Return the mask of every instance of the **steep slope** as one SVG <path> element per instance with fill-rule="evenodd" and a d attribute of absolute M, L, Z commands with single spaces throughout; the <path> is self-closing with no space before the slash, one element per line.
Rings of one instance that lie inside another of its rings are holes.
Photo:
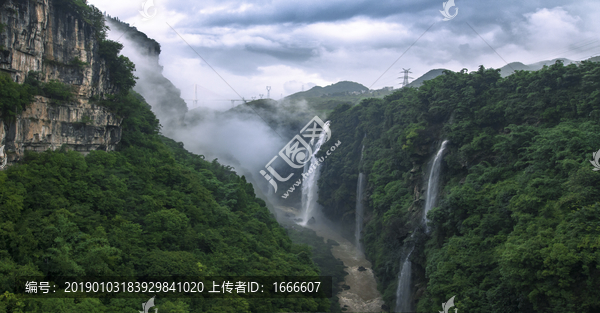
<path fill-rule="evenodd" d="M 28 75 L 25 84 L 15 83 L 10 76 L 1 76 L 0 102 L 4 118 L 11 117 L 18 120 L 24 113 L 11 111 L 3 105 L 18 100 L 19 106 L 27 107 L 32 95 L 62 102 L 55 105 L 68 105 L 70 96 L 108 112 L 119 118 L 122 137 L 114 151 L 96 150 L 85 154 L 73 151 L 68 146 L 39 153 L 26 151 L 18 162 L 0 172 L 0 312 L 135 312 L 148 298 L 97 299 L 93 298 L 27 298 L 24 293 L 17 293 L 14 279 L 20 275 L 43 276 L 48 282 L 59 276 L 132 277 L 184 275 L 191 276 L 318 276 L 319 270 L 311 260 L 311 249 L 307 246 L 294 244 L 266 208 L 264 201 L 256 198 L 252 186 L 229 167 L 213 162 L 205 161 L 203 156 L 191 154 L 183 148 L 183 144 L 159 135 L 159 122 L 144 99 L 133 90 L 133 64 L 124 56 L 119 56 L 120 44 L 104 39 L 101 33 L 87 43 L 92 47 L 98 43 L 99 63 L 104 63 L 114 94 L 103 94 L 94 83 L 88 90 L 83 83 L 78 96 L 72 95 L 70 84 L 35 79 L 35 75 Z M 199 297 L 191 299 L 156 299 L 157 308 L 166 312 L 239 312 L 325 311 L 331 306 L 328 299 L 299 298 L 295 299 L 208 299 Z M 3 2 L 9 5 L 22 5 L 16 13 L 12 10 L 2 10 L 14 14 L 22 14 L 33 8 L 51 21 L 66 15 L 64 28 L 70 28 L 92 18 L 100 17 L 90 30 L 95 32 L 104 29 L 102 14 L 78 0 Z M 65 47 L 78 40 L 80 33 L 74 32 L 60 41 Z M 54 64 L 56 71 L 43 74 L 65 79 L 60 73 L 68 65 Z M 50 47 L 52 42 L 47 38 L 40 41 L 41 46 Z"/>
<path fill-rule="evenodd" d="M 160 44 L 135 28 L 114 18 L 107 16 L 107 24 L 111 29 L 112 33 L 120 35 L 120 40 L 125 41 L 126 43 L 123 53 L 129 57 L 136 65 L 136 69 L 137 83 L 134 89 L 138 93 L 142 94 L 151 106 L 153 111 L 161 122 L 164 135 L 170 136 L 174 129 L 183 127 L 183 120 L 188 110 L 186 103 L 181 97 L 181 91 L 176 87 L 166 78 L 162 74 L 163 68 L 159 63 L 159 56 L 161 51 Z"/>
<path fill-rule="evenodd" d="M 418 312 L 432 312 L 454 295 L 458 312 L 597 312 L 600 308 L 600 294 L 596 286 L 600 284 L 600 248 L 598 244 L 600 219 L 600 176 L 588 161 L 600 147 L 600 64 L 592 62 L 565 65 L 560 62 L 535 72 L 519 72 L 502 79 L 498 70 L 480 68 L 477 72 L 448 72 L 424 83 L 420 88 L 404 88 L 383 99 L 363 100 L 360 105 L 339 107 L 330 115 L 333 139 L 345 142 L 338 152 L 329 156 L 321 174 L 319 202 L 324 206 L 326 215 L 346 226 L 350 237 L 354 228 L 354 203 L 358 172 L 368 173 L 367 195 L 369 204 L 364 217 L 364 245 L 379 280 L 382 295 L 390 307 L 395 307 L 398 276 L 407 247 L 415 246 L 409 260 L 412 264 L 411 301 Z M 438 204 L 428 214 L 430 234 L 422 224 L 430 162 L 444 139 L 449 141 L 443 160 Z M 362 168 L 358 167 L 363 143 L 365 147 Z"/>

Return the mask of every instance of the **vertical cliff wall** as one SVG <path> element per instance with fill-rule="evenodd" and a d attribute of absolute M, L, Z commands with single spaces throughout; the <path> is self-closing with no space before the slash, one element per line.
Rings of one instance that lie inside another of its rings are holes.
<path fill-rule="evenodd" d="M 4 147 L 4 154 L 0 156 L 0 165 L 6 161 L 10 165 L 21 158 L 25 150 L 43 151 L 49 149 L 56 149 L 64 145 L 71 149 L 85 153 L 95 149 L 113 150 L 121 137 L 121 119 L 104 107 L 90 103 L 90 97 L 98 99 L 116 93 L 116 89 L 109 80 L 106 64 L 99 54 L 99 42 L 95 35 L 97 31 L 76 14 L 60 4 L 67 0 L 0 0 L 0 20 L 3 30 L 0 34 L 0 71 L 9 74 L 14 82 L 23 83 L 31 71 L 38 72 L 39 79 L 46 82 L 54 80 L 73 86 L 74 96 L 72 100 L 57 102 L 41 96 L 36 96 L 34 102 L 15 119 L 0 118 L 0 147 Z"/>

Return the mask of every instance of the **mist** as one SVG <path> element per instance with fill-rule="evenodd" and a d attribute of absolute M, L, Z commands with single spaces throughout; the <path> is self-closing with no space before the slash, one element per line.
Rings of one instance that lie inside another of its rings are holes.
<path fill-rule="evenodd" d="M 280 202 L 279 196 L 291 185 L 291 181 L 281 183 L 277 193 L 273 193 L 273 188 L 259 172 L 286 144 L 315 115 L 304 100 L 291 102 L 286 99 L 278 101 L 267 99 L 251 101 L 251 105 L 238 101 L 236 106 L 226 111 L 217 111 L 204 105 L 190 110 L 181 96 L 181 91 L 162 75 L 163 68 L 159 62 L 160 45 L 134 29 L 107 18 L 110 29 L 108 37 L 123 44 L 122 54 L 135 63 L 137 82 L 134 90 L 143 96 L 160 121 L 162 134 L 179 142 L 183 142 L 187 150 L 205 157 L 208 161 L 217 159 L 219 163 L 232 167 L 239 175 L 244 175 L 248 181 L 252 183 L 258 196 L 273 204 Z M 286 205 L 293 205 L 299 194 L 286 200 Z M 289 175 L 291 169 L 287 168 L 287 173 L 283 170 L 282 175 Z M 300 175 L 301 170 L 294 174 L 294 179 Z M 308 84 L 304 87 L 311 87 L 315 84 Z M 202 104 L 202 98 L 197 100 Z"/>

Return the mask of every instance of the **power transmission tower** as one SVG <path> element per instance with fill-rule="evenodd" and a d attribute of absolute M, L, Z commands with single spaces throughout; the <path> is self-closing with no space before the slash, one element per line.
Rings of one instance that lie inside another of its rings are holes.
<path fill-rule="evenodd" d="M 260 99 L 262 99 L 264 94 L 259 94 Z"/>
<path fill-rule="evenodd" d="M 270 94 L 271 86 L 267 86 L 266 89 L 268 93 L 267 94 L 267 98 L 270 98 Z"/>
<path fill-rule="evenodd" d="M 410 68 L 408 69 L 404 69 L 403 67 L 403 71 L 402 72 L 400 72 L 404 74 L 403 78 L 402 87 L 406 87 L 409 83 L 408 82 L 408 78 L 413 79 L 413 78 L 408 76 L 409 73 L 411 73 L 413 72 L 410 72 Z"/>

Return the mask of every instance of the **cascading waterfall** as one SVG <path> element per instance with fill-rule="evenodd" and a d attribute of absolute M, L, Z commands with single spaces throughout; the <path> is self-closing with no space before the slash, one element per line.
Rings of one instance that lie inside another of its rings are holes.
<path fill-rule="evenodd" d="M 441 163 L 444 151 L 449 140 L 444 140 L 434 159 L 430 170 L 425 204 L 425 208 L 423 212 L 423 222 L 426 228 L 426 232 L 428 232 L 427 223 L 427 214 L 434 206 L 437 199 L 439 188 L 439 179 L 441 172 Z M 411 270 L 412 264 L 409 258 L 414 249 L 414 245 L 403 261 L 401 270 L 398 277 L 398 285 L 396 295 L 396 312 L 411 312 L 411 290 L 410 286 L 411 280 Z M 411 238 L 414 236 L 415 232 L 412 233 Z"/>
<path fill-rule="evenodd" d="M 426 198 L 425 203 L 425 208 L 423 212 L 423 222 L 426 226 L 426 230 L 428 231 L 427 224 L 427 214 L 434 206 L 436 202 L 438 194 L 439 188 L 439 179 L 441 172 L 441 162 L 443 157 L 443 153 L 449 140 L 444 140 L 434 159 L 433 163 L 430 170 L 428 182 Z"/>
<path fill-rule="evenodd" d="M 320 135 L 320 136 L 313 150 L 313 153 L 311 157 L 311 161 L 306 163 L 304 167 L 302 187 L 302 211 L 303 213 L 301 225 L 306 226 L 314 211 L 315 207 L 317 207 L 318 193 L 318 188 L 317 184 L 320 174 L 319 161 L 316 157 L 316 155 L 320 149 L 326 138 L 326 133 L 324 130 Z"/>
<path fill-rule="evenodd" d="M 405 259 L 402 264 L 402 268 L 398 277 L 398 285 L 396 293 L 396 312 L 412 312 L 411 299 L 410 300 L 411 293 L 411 289 L 412 263 L 409 259 L 414 247 L 413 247 L 407 255 Z"/>
<path fill-rule="evenodd" d="M 360 241 L 361 237 L 363 223 L 364 209 L 364 204 L 363 204 L 366 179 L 365 175 L 361 171 L 359 174 L 357 184 L 357 191 L 355 217 L 355 245 L 358 253 L 362 253 L 362 246 Z M 362 163 L 364 152 L 364 144 L 361 151 L 361 157 L 360 162 Z"/>
<path fill-rule="evenodd" d="M 357 185 L 357 191 L 356 210 L 355 215 L 356 213 L 355 221 L 356 219 L 355 232 L 356 246 L 358 253 L 362 252 L 361 237 L 363 223 L 364 209 L 363 198 L 364 194 L 365 182 L 365 175 L 361 172 L 359 175 Z"/>

